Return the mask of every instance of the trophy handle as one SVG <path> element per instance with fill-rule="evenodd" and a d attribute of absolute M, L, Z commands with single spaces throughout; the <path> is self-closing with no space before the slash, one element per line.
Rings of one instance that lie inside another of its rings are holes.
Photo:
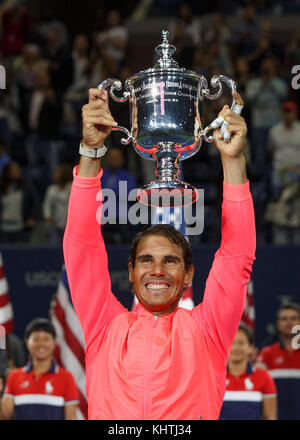
<path fill-rule="evenodd" d="M 202 99 L 207 98 L 205 99 L 213 100 L 218 99 L 222 94 L 223 90 L 222 81 L 233 91 L 237 91 L 237 83 L 230 78 L 223 75 L 215 75 L 211 80 L 211 86 L 214 88 L 218 87 L 216 94 L 211 94 L 208 88 L 207 80 L 202 81 L 203 87 L 200 98 Z M 202 131 L 201 136 L 206 142 L 213 142 L 213 136 L 207 136 L 210 131 L 215 129 L 221 127 L 221 132 L 224 136 L 224 141 L 229 142 L 231 136 L 227 130 L 228 122 L 224 121 L 223 117 L 218 117 Z M 231 110 L 237 113 L 237 114 L 241 114 L 243 106 L 235 104 L 234 98 L 231 105 Z"/>
<path fill-rule="evenodd" d="M 107 79 L 103 81 L 100 85 L 97 86 L 98 89 L 103 90 L 108 89 L 110 86 L 110 95 L 111 97 L 115 102 L 122 103 L 126 102 L 129 98 L 131 96 L 129 91 L 126 91 L 123 93 L 123 97 L 119 97 L 114 94 L 115 89 L 116 90 L 121 90 L 122 86 L 122 84 L 120 80 L 114 78 L 108 79 Z M 122 138 L 120 142 L 124 145 L 128 145 L 130 142 L 135 140 L 132 134 L 126 128 L 121 126 L 117 126 L 112 128 L 112 131 L 117 131 L 125 133 L 127 136 L 127 138 Z"/>

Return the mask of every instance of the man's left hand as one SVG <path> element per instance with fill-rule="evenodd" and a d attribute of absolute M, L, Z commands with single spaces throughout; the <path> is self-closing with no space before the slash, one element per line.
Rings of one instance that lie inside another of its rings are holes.
<path fill-rule="evenodd" d="M 230 141 L 225 143 L 223 135 L 220 129 L 215 129 L 213 135 L 214 142 L 222 157 L 223 158 L 234 158 L 241 157 L 243 153 L 245 145 L 245 141 L 247 132 L 247 126 L 243 117 L 242 117 L 233 111 L 226 104 L 218 116 L 222 116 L 227 123 L 228 123 L 227 130 L 231 135 Z M 245 105 L 241 97 L 238 93 L 233 91 L 232 94 L 236 105 Z"/>

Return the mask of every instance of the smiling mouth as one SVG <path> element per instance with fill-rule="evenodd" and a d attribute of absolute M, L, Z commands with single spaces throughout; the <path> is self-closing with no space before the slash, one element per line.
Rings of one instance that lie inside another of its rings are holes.
<path fill-rule="evenodd" d="M 167 290 L 170 288 L 170 285 L 165 283 L 147 283 L 145 286 L 147 290 L 155 291 L 160 292 Z"/>

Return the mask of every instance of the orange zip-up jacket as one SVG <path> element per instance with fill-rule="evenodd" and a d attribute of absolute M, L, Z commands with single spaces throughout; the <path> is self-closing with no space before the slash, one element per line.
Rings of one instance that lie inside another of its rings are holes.
<path fill-rule="evenodd" d="M 247 286 L 255 256 L 255 226 L 253 205 L 248 181 L 242 185 L 230 185 L 224 182 L 223 189 L 222 224 L 222 245 L 216 253 L 206 284 L 203 302 L 190 311 L 182 308 L 162 317 L 156 317 L 139 305 L 136 312 L 130 312 L 120 304 L 112 293 L 106 252 L 98 221 L 100 201 L 99 193 L 102 170 L 96 178 L 83 178 L 76 175 L 77 171 L 75 166 L 73 183 L 69 204 L 68 220 L 64 240 L 64 256 L 73 303 L 84 333 L 86 346 L 86 387 L 90 419 L 123 420 L 167 420 L 218 419 L 225 391 L 226 365 L 231 346 L 240 322 L 244 306 Z"/>

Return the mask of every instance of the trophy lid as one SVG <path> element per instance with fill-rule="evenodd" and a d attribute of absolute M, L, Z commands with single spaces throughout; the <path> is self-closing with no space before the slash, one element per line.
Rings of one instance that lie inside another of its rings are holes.
<path fill-rule="evenodd" d="M 177 68 L 179 67 L 177 62 L 173 59 L 171 57 L 176 50 L 175 46 L 169 44 L 168 38 L 169 36 L 169 32 L 164 30 L 162 32 L 162 37 L 163 41 L 160 45 L 155 48 L 155 51 L 160 58 L 157 61 L 154 67 L 155 68 L 171 68 L 169 67 Z"/>
<path fill-rule="evenodd" d="M 178 63 L 172 57 L 172 56 L 176 50 L 175 46 L 170 44 L 168 40 L 169 35 L 168 31 L 162 30 L 162 38 L 163 40 L 161 44 L 154 49 L 159 58 L 154 65 L 154 66 L 146 70 L 144 70 L 134 74 L 128 78 L 126 82 L 125 87 L 129 90 L 136 81 L 142 81 L 146 79 L 151 77 L 155 77 L 159 74 L 165 73 L 174 74 L 178 74 L 182 75 L 187 78 L 193 79 L 198 82 L 199 80 L 203 79 L 202 75 L 184 68 L 180 68 Z"/>

